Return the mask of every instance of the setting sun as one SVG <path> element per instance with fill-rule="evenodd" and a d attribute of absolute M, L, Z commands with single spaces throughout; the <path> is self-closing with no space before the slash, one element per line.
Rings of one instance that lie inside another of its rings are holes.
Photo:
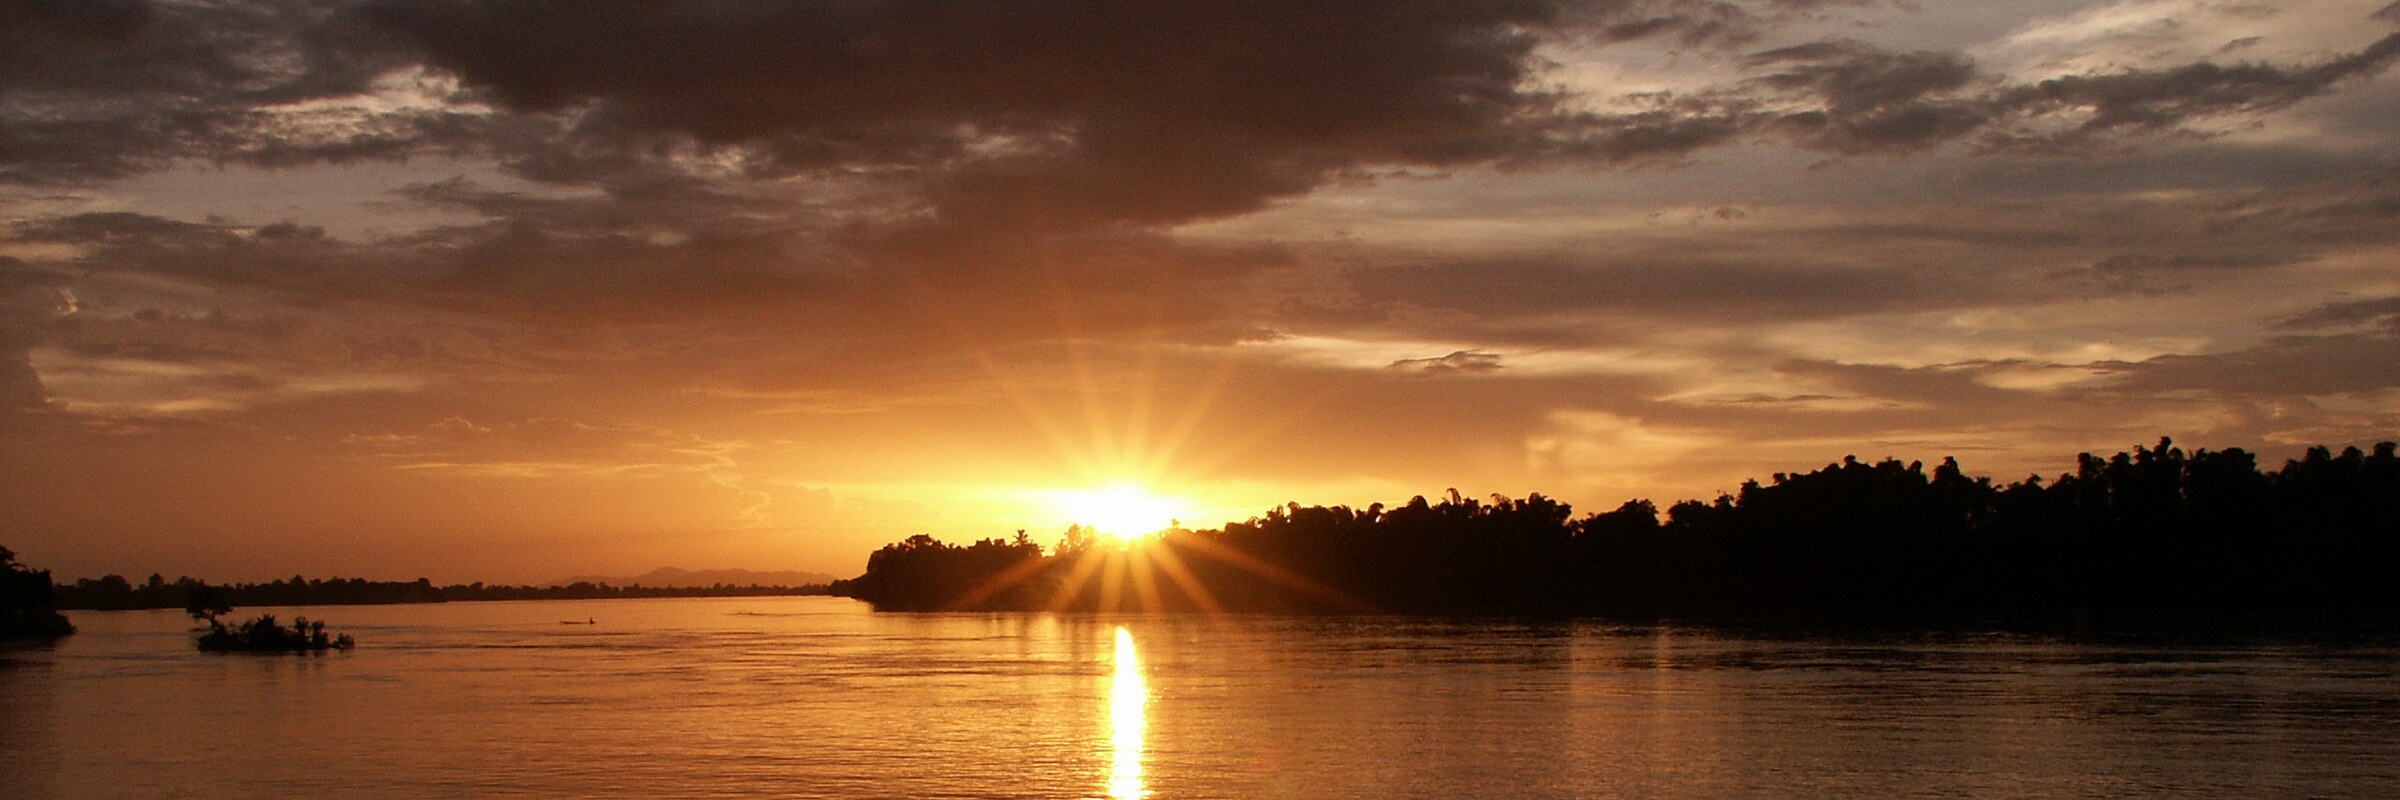
<path fill-rule="evenodd" d="M 1171 527 L 1182 512 L 1182 500 L 1157 495 L 1142 487 L 1127 483 L 1120 483 L 1097 489 L 1063 492 L 1058 499 L 1060 511 L 1069 521 L 1121 539 L 1131 539 Z"/>

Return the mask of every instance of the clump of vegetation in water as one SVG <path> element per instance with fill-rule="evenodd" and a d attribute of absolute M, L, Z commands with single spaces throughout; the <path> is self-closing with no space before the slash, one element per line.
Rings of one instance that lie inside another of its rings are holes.
<path fill-rule="evenodd" d="M 227 624 L 218 618 L 232 609 L 221 590 L 195 591 L 185 610 L 196 619 L 207 623 L 209 629 L 196 640 L 198 649 L 211 652 L 319 652 L 336 649 L 347 650 L 356 644 L 348 634 L 327 634 L 323 620 L 312 621 L 304 617 L 295 617 L 291 626 L 282 626 L 271 613 L 237 624 Z"/>
<path fill-rule="evenodd" d="M 51 575 L 47 570 L 33 570 L 17 562 L 13 551 L 0 546 L 0 639 L 49 639 L 73 633 L 74 628 L 65 617 L 57 612 Z"/>

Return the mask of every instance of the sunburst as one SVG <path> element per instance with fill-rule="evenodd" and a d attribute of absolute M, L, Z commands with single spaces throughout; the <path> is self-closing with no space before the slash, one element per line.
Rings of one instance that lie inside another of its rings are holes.
<path fill-rule="evenodd" d="M 1121 541 L 1133 541 L 1175 525 L 1187 504 L 1177 498 L 1162 496 L 1136 484 L 1121 482 L 1095 489 L 1060 492 L 1057 497 L 1058 512 L 1074 523 Z"/>

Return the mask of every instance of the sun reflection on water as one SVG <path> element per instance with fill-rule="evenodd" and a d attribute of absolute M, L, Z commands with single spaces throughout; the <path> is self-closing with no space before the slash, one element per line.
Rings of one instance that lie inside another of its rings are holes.
<path fill-rule="evenodd" d="M 1146 709 L 1149 693 L 1133 638 L 1125 626 L 1116 628 L 1115 671 L 1109 695 L 1110 724 L 1113 748 L 1113 759 L 1107 785 L 1107 797 L 1113 800 L 1128 800 L 1149 796 L 1144 780 L 1142 759 L 1146 729 Z"/>

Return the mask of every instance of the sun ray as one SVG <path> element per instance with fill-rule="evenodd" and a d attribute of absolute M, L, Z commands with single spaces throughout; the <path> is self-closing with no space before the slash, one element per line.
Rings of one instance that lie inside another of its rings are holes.
<path fill-rule="evenodd" d="M 1214 408 L 1218 399 L 1231 383 L 1241 364 L 1241 359 L 1229 355 L 1221 358 L 1209 378 L 1189 392 L 1190 401 L 1185 404 L 1184 411 L 1165 431 L 1152 451 L 1153 468 L 1158 469 L 1175 462 Z"/>
<path fill-rule="evenodd" d="M 1179 518 L 1184 503 L 1179 499 L 1161 496 L 1131 482 L 1119 482 L 1102 488 L 1052 493 L 1052 502 L 1059 507 L 1059 511 L 1073 522 L 1123 541 L 1129 541 L 1167 528 Z"/>
<path fill-rule="evenodd" d="M 1121 610 L 1120 604 L 1123 584 L 1125 576 L 1125 565 L 1122 552 L 1108 552 L 1102 554 L 1102 564 L 1097 609 L 1105 612 Z"/>
<path fill-rule="evenodd" d="M 1155 612 L 1163 610 L 1149 555 L 1155 548 L 1145 546 L 1128 548 L 1121 554 L 1127 563 L 1140 610 L 1146 612 Z"/>
<path fill-rule="evenodd" d="M 1074 556 L 1068 572 L 1045 610 L 1053 612 L 1065 610 L 1073 606 L 1074 602 L 1081 596 L 1101 565 L 1101 555 L 1087 550 Z"/>
<path fill-rule="evenodd" d="M 1046 560 L 1039 558 L 1030 558 L 1019 562 L 1006 570 L 972 587 L 949 605 L 948 610 L 969 610 L 1041 572 L 1048 566 Z"/>
<path fill-rule="evenodd" d="M 1375 613 L 1381 611 L 1372 605 L 1309 579 L 1297 573 L 1221 543 L 1199 537 L 1191 537 L 1180 541 L 1191 546 L 1196 553 L 1293 588 L 1342 610 L 1365 613 Z"/>
<path fill-rule="evenodd" d="M 1156 546 L 1148 548 L 1148 552 L 1157 569 L 1182 591 L 1184 596 L 1205 613 L 1220 614 L 1226 612 L 1222 605 L 1189 568 L 1175 552 L 1176 542 L 1162 541 Z"/>

